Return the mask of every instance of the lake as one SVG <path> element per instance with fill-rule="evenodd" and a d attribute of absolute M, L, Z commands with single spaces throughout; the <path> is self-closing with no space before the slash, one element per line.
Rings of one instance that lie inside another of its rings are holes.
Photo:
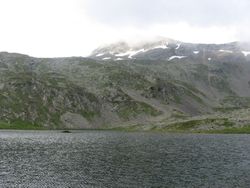
<path fill-rule="evenodd" d="M 250 135 L 217 135 L 195 134 L 168 134 L 146 133 L 133 133 L 105 131 L 78 131 L 71 133 L 61 133 L 57 131 L 0 131 L 0 187 L 117 187 L 214 187 L 250 187 Z"/>

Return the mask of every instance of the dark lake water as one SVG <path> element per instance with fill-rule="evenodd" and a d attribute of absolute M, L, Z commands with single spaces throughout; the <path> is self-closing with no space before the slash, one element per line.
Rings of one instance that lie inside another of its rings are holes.
<path fill-rule="evenodd" d="M 0 187 L 116 187 L 214 187 L 250 187 L 250 135 L 230 135 L 174 134 L 132 133 L 115 132 L 103 131 L 89 131 L 77 132 L 66 134 L 58 132 L 52 132 L 42 131 L 38 132 L 10 131 L 0 131 Z"/>

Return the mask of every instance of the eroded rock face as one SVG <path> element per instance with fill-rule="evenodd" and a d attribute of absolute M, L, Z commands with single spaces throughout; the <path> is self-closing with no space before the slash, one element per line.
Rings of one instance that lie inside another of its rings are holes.
<path fill-rule="evenodd" d="M 82 115 L 68 112 L 67 112 L 61 116 L 60 119 L 63 125 L 63 127 L 70 129 L 87 129 L 91 128 L 91 124 L 89 124 L 89 123 Z"/>

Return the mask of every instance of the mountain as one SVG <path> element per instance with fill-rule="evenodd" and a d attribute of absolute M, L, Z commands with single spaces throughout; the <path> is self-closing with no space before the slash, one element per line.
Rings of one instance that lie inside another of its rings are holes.
<path fill-rule="evenodd" d="M 121 42 L 98 48 L 88 57 L 50 58 L 36 58 L 25 55 L 5 52 L 0 52 L 0 117 L 2 124 L 10 126 L 15 125 L 27 125 L 52 129 L 58 129 L 69 128 L 73 129 L 106 128 L 114 128 L 127 127 L 135 129 L 152 130 L 168 129 L 174 126 L 185 128 L 189 126 L 193 129 L 221 129 L 227 126 L 241 126 L 250 124 L 248 108 L 250 108 L 250 44 L 238 42 L 223 44 L 196 44 L 186 43 L 170 39 L 161 38 L 153 41 L 147 41 L 131 45 L 125 42 Z M 193 122 L 191 127 L 189 122 Z"/>
<path fill-rule="evenodd" d="M 97 60 L 114 60 L 114 61 L 138 59 L 143 60 L 166 60 L 170 61 L 174 59 L 179 59 L 186 58 L 190 60 L 197 60 L 199 57 L 199 61 L 204 60 L 212 59 L 212 57 L 228 53 L 234 56 L 243 56 L 243 54 L 246 58 L 249 53 L 250 49 L 250 45 L 247 43 L 243 43 L 235 42 L 224 44 L 195 44 L 185 43 L 171 39 L 162 38 L 152 42 L 141 42 L 137 44 L 130 45 L 124 42 L 121 42 L 98 48 L 99 49 L 94 50 L 90 57 Z"/>

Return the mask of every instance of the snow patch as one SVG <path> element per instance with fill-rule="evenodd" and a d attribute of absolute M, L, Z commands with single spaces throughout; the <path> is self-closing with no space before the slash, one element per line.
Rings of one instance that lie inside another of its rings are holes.
<path fill-rule="evenodd" d="M 152 48 L 153 49 L 160 49 L 158 48 L 163 49 L 167 49 L 168 47 L 168 42 L 167 44 L 163 45 L 165 44 L 161 45 L 159 45 Z"/>
<path fill-rule="evenodd" d="M 208 61 L 211 61 L 212 59 L 213 58 L 208 58 Z"/>
<path fill-rule="evenodd" d="M 107 57 L 103 58 L 103 60 L 108 60 L 112 58 L 110 57 Z"/>
<path fill-rule="evenodd" d="M 220 52 L 233 53 L 233 51 L 228 50 L 224 50 L 222 49 L 218 51 L 220 51 Z"/>
<path fill-rule="evenodd" d="M 116 58 L 115 61 L 125 60 L 123 58 Z"/>
<path fill-rule="evenodd" d="M 131 57 L 139 53 L 147 51 L 145 49 L 141 49 L 136 51 L 131 51 L 130 56 L 129 54 L 129 58 L 133 58 Z"/>
<path fill-rule="evenodd" d="M 121 54 L 115 54 L 116 57 L 121 57 L 130 55 L 131 51 L 127 51 L 129 52 L 119 53 Z"/>
<path fill-rule="evenodd" d="M 172 56 L 167 60 L 170 61 L 174 59 L 181 59 L 187 57 L 185 56 Z"/>
<path fill-rule="evenodd" d="M 201 51 L 193 51 L 194 54 L 197 54 Z"/>
<path fill-rule="evenodd" d="M 175 48 L 176 50 L 180 48 L 181 44 L 177 44 L 177 47 Z"/>
<path fill-rule="evenodd" d="M 245 55 L 243 56 L 247 56 L 250 55 L 250 51 L 243 51 L 241 52 Z"/>
<path fill-rule="evenodd" d="M 104 53 L 99 53 L 101 54 L 97 54 L 96 57 L 99 57 L 104 55 Z"/>
<path fill-rule="evenodd" d="M 116 57 L 120 57 L 129 56 L 127 57 L 131 59 L 132 57 L 133 59 L 133 56 L 137 55 L 137 54 L 149 51 L 155 49 L 165 49 L 169 48 L 168 45 L 168 43 L 160 45 L 156 46 L 152 47 L 154 48 L 144 49 L 145 48 L 137 50 L 130 49 L 129 51 L 121 53 L 113 53 Z M 110 54 L 112 54 L 111 52 Z"/>
<path fill-rule="evenodd" d="M 114 55 L 117 57 L 119 57 L 128 56 L 130 58 L 131 58 L 135 55 L 139 53 L 147 51 L 148 50 L 142 49 L 135 51 L 134 50 L 130 50 L 126 52 Z"/>

